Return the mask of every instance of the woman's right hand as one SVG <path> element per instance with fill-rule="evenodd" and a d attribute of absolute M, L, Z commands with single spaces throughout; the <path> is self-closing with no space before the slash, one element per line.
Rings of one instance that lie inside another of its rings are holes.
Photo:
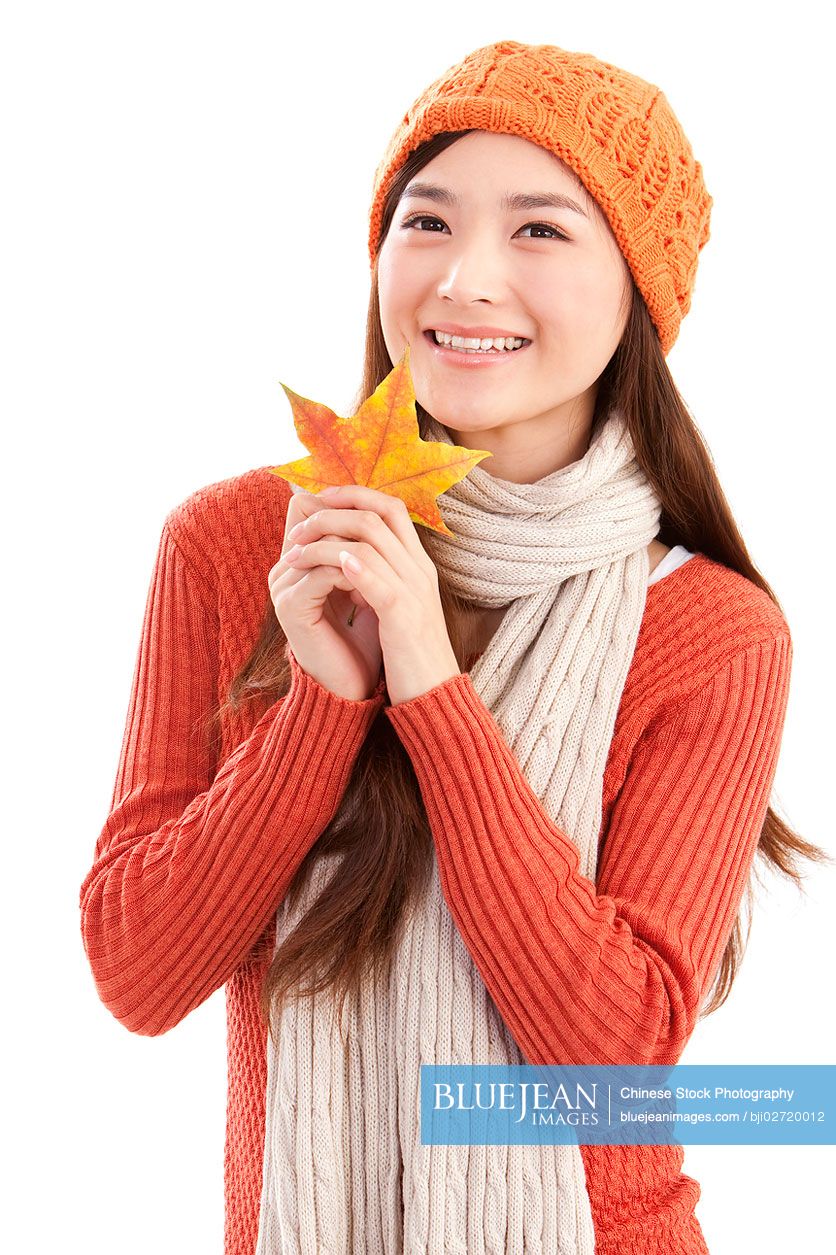
<path fill-rule="evenodd" d="M 281 557 L 268 574 L 268 584 L 276 615 L 299 665 L 319 683 L 339 696 L 352 700 L 364 700 L 371 696 L 379 682 L 382 657 L 377 616 L 339 567 L 324 565 L 298 570 L 284 560 L 284 555 L 295 543 L 288 539 L 288 531 L 324 506 L 316 494 L 293 492 L 289 501 Z M 352 625 L 347 625 L 353 611 Z"/>

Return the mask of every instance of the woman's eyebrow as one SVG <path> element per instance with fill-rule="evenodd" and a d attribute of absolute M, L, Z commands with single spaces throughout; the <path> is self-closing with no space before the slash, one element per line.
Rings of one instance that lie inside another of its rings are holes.
<path fill-rule="evenodd" d="M 544 208 L 568 209 L 588 218 L 586 211 L 575 201 L 563 193 L 550 192 L 548 193 L 522 193 L 506 194 L 502 199 L 500 207 L 505 210 L 517 211 Z M 410 197 L 421 198 L 458 208 L 460 199 L 448 189 L 437 185 L 420 182 L 413 182 L 402 192 L 402 199 Z"/>

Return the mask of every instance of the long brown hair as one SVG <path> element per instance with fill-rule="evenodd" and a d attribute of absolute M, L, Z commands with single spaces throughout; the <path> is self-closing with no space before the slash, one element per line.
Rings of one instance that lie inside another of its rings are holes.
<path fill-rule="evenodd" d="M 344 999 L 370 974 L 374 980 L 384 972 L 409 910 L 425 887 L 432 868 L 433 841 L 412 764 L 392 725 L 380 710 L 362 746 L 339 809 L 300 866 L 289 889 L 289 905 L 293 906 L 316 860 L 323 855 L 343 854 L 338 875 L 328 882 L 272 958 L 261 992 L 261 1014 L 272 1032 L 272 1015 L 292 990 L 299 998 L 331 986 L 341 1012 Z M 662 503 L 659 538 L 666 546 L 685 545 L 744 575 L 779 605 L 778 599 L 751 560 L 714 469 L 711 456 L 674 383 L 643 298 L 633 282 L 631 306 L 623 338 L 599 380 L 592 427 L 594 433 L 613 405 L 626 415 L 638 461 Z M 290 671 L 283 647 L 285 640 L 269 595 L 259 639 L 231 684 L 225 705 L 238 712 L 245 701 L 275 700 L 290 690 Z M 761 857 L 802 888 L 798 860 L 831 861 L 820 848 L 803 840 L 769 807 L 757 846 Z M 381 327 L 375 262 L 368 310 L 363 375 L 353 413 L 392 370 Z M 745 893 L 750 922 L 743 939 L 740 911 L 718 967 L 710 1001 L 702 1008 L 702 1018 L 720 1007 L 728 996 L 749 937 L 753 896 L 751 881 Z M 378 253 L 406 183 L 429 161 L 468 131 L 439 133 L 410 154 L 391 187 L 383 212 Z M 463 670 L 470 643 L 464 603 L 438 571 L 439 594 L 454 652 Z M 427 440 L 427 412 L 416 404 L 420 434 Z"/>

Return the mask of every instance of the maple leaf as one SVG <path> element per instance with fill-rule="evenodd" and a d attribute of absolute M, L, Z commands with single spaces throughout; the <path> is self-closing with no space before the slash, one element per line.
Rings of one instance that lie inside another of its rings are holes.
<path fill-rule="evenodd" d="M 403 499 L 413 521 L 447 536 L 455 535 L 444 522 L 436 501 L 437 496 L 465 477 L 473 467 L 492 452 L 421 439 L 415 405 L 415 393 L 409 369 L 409 344 L 400 360 L 353 417 L 339 417 L 329 407 L 300 396 L 281 383 L 292 407 L 295 429 L 301 441 L 312 455 L 269 469 L 273 473 L 314 494 L 331 485 L 359 484 Z"/>

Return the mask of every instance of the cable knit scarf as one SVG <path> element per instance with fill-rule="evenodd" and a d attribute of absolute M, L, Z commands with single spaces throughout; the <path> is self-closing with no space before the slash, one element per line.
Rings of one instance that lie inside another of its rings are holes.
<path fill-rule="evenodd" d="M 446 906 L 435 863 L 429 890 L 405 929 L 387 979 L 347 1002 L 342 1026 L 327 994 L 286 1003 L 279 1022 L 277 1050 L 268 1034 L 266 1133 L 257 1255 L 402 1255 L 477 1255 L 515 1251 L 541 1255 L 591 1255 L 594 1235 L 581 1154 L 577 1146 L 423 1146 L 420 1137 L 420 1064 L 527 1064 L 497 1010 Z M 507 607 L 503 620 L 470 674 L 473 685 L 496 721 L 545 811 L 578 847 L 581 874 L 595 881 L 604 771 L 620 700 L 644 612 L 649 570 L 647 546 L 659 529 L 660 503 L 636 461 L 629 431 L 620 414 L 612 412 L 581 459 L 529 485 L 497 479 L 479 465 L 439 498 L 439 508 L 454 537 L 427 532 L 429 554 L 458 591 L 479 607 Z M 278 910 L 276 944 L 280 944 L 336 870 L 341 854 L 319 859 L 296 911 Z M 454 443 L 445 429 L 432 418 L 425 439 Z"/>

